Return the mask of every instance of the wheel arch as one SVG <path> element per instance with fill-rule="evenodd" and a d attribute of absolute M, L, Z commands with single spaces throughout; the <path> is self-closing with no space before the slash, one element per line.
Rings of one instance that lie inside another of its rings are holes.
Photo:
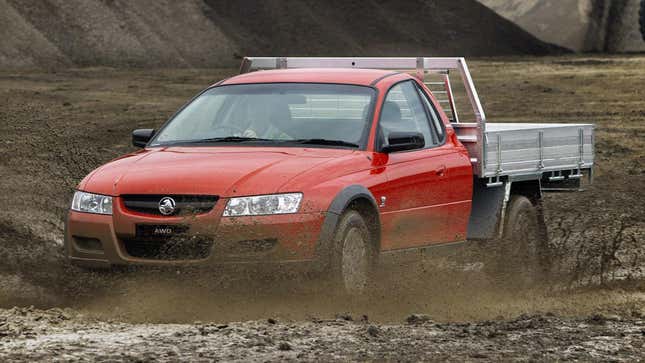
<path fill-rule="evenodd" d="M 364 217 L 370 231 L 371 237 L 377 251 L 380 250 L 381 231 L 380 224 L 380 220 L 377 203 L 375 198 L 367 188 L 361 185 L 351 185 L 342 189 L 333 199 L 327 211 L 316 247 L 316 258 L 322 263 L 321 268 L 328 266 L 333 248 L 333 238 L 340 220 L 341 215 L 347 210 L 351 209 L 356 211 Z"/>
<path fill-rule="evenodd" d="M 540 179 L 531 179 L 531 180 L 513 181 L 511 185 L 510 195 L 521 195 L 526 197 L 532 202 L 534 206 L 537 206 L 542 198 L 542 191 Z"/>

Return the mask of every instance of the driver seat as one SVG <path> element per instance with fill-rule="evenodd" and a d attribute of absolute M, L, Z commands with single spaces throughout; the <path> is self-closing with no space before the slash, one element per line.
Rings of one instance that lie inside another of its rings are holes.
<path fill-rule="evenodd" d="M 277 102 L 272 105 L 269 117 L 269 122 L 275 127 L 284 133 L 291 135 L 293 131 L 295 124 L 292 118 L 291 112 L 288 103 L 283 101 L 281 102 Z"/>

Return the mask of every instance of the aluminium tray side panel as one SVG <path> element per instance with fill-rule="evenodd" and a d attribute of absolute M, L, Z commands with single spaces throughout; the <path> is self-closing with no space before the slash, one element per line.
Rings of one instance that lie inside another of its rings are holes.
<path fill-rule="evenodd" d="M 488 123 L 484 139 L 485 143 L 483 152 L 484 158 L 484 177 L 508 175 L 517 175 L 538 174 L 548 171 L 583 169 L 591 168 L 593 164 L 593 125 L 589 124 L 495 124 Z"/>

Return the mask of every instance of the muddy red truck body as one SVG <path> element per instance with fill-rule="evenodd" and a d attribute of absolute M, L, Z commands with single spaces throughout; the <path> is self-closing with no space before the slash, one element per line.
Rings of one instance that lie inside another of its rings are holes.
<path fill-rule="evenodd" d="M 488 124 L 463 58 L 245 58 L 241 74 L 212 85 L 185 106 L 158 131 L 136 130 L 132 142 L 143 149 L 116 159 L 96 169 L 80 182 L 66 222 L 65 243 L 71 261 L 83 266 L 201 264 L 255 262 L 315 262 L 324 270 L 343 257 L 343 246 L 367 244 L 363 251 L 347 252 L 347 259 L 368 255 L 370 267 L 381 253 L 444 245 L 473 239 L 488 240 L 502 234 L 507 205 L 513 194 L 523 195 L 536 204 L 544 191 L 579 190 L 581 175 L 590 175 L 593 162 L 593 126 L 586 124 Z M 185 120 L 191 111 L 195 120 L 200 102 L 216 109 L 217 119 L 234 120 L 214 128 L 241 129 L 206 141 L 183 142 L 192 124 Z M 272 139 L 260 138 L 253 129 L 235 126 L 257 117 L 238 115 L 265 112 L 266 119 L 275 119 L 277 125 L 288 120 L 290 126 L 274 132 L 280 136 Z M 472 105 L 474 120 L 466 123 L 459 119 L 450 71 L 461 73 L 466 100 Z M 343 219 L 350 209 L 363 220 L 355 223 Z M 302 124 L 306 138 L 291 137 Z M 351 229 L 338 236 L 344 225 L 355 225 L 355 237 Z M 365 241 L 342 243 L 344 237 Z M 242 106 L 247 99 L 254 99 L 255 104 Z M 319 134 L 338 136 L 334 138 L 317 138 Z"/>

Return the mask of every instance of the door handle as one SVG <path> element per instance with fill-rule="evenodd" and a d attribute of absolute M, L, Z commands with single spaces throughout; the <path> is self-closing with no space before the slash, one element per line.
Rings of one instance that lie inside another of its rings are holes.
<path fill-rule="evenodd" d="M 443 165 L 436 170 L 435 171 L 436 175 L 440 176 L 444 176 L 446 172 L 446 167 L 447 166 Z"/>

